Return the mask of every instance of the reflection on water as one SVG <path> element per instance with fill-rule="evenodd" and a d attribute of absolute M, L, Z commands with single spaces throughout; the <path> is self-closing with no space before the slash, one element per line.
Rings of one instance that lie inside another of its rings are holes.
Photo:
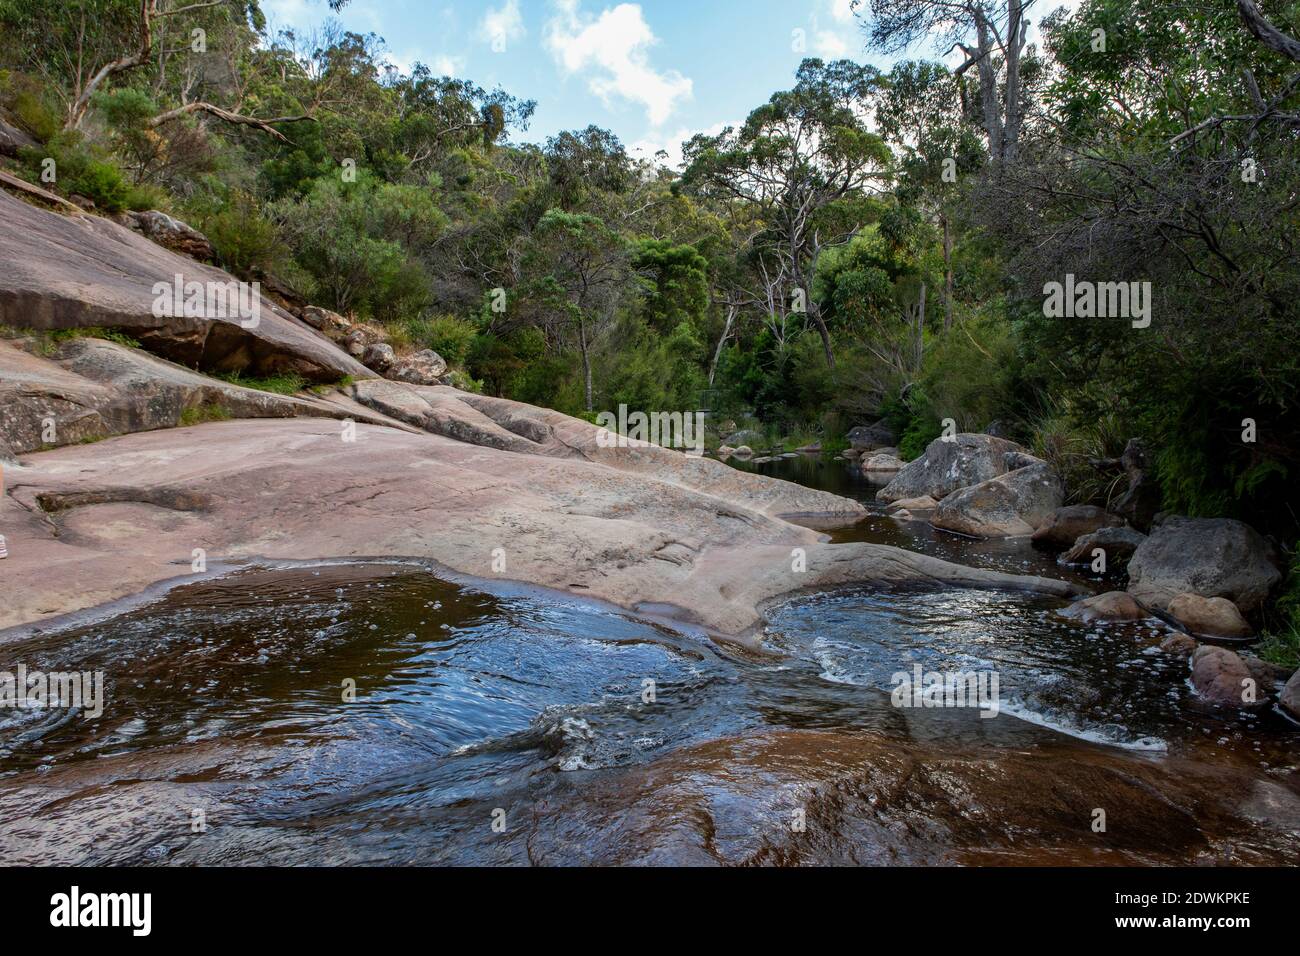
<path fill-rule="evenodd" d="M 1278 715 L 1215 712 L 1188 691 L 1185 662 L 1159 652 L 1157 625 L 1085 626 L 1059 618 L 1057 599 L 976 591 L 882 592 L 858 589 L 800 597 L 772 610 L 765 637 L 775 655 L 758 657 L 585 601 L 528 589 L 489 590 L 448 582 L 417 566 L 332 564 L 243 573 L 174 591 L 161 601 L 97 624 L 0 647 L 0 669 L 104 670 L 108 683 L 106 713 L 96 722 L 50 711 L 0 710 L 0 851 L 8 862 L 279 864 L 316 863 L 1297 862 L 1296 731 Z M 1002 712 L 990 720 L 969 709 L 896 708 L 890 704 L 891 676 L 918 663 L 927 671 L 998 671 Z M 848 533 L 981 563 L 1047 574 L 1051 564 L 1022 543 L 991 548 L 926 535 L 875 513 Z M 1103 839 L 1087 827 L 1095 805 L 1121 822 Z M 792 807 L 809 820 L 806 834 L 789 830 Z M 822 468 L 816 461 L 795 460 L 784 468 Z"/>

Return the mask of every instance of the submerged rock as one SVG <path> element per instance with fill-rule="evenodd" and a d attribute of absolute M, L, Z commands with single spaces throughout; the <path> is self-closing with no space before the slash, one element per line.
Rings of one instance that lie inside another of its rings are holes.
<path fill-rule="evenodd" d="M 1192 683 L 1198 694 L 1207 701 L 1220 706 L 1248 709 L 1261 708 L 1267 701 L 1266 689 L 1260 686 L 1258 679 L 1239 655 L 1226 648 L 1203 644 L 1192 655 Z"/>
<path fill-rule="evenodd" d="M 1188 656 L 1193 653 L 1200 644 L 1195 638 L 1187 634 L 1175 633 L 1164 639 L 1159 646 L 1161 650 L 1172 655 L 1181 656 Z"/>
<path fill-rule="evenodd" d="M 938 500 L 958 490 L 1004 474 L 1008 471 L 1004 455 L 1008 452 L 1023 452 L 1022 447 L 1004 439 L 978 434 L 959 434 L 950 439 L 939 438 L 930 443 L 923 455 L 905 465 L 890 483 L 877 493 L 877 498 L 886 502 L 928 495 Z"/>
<path fill-rule="evenodd" d="M 1251 613 L 1264 603 L 1270 590 L 1283 576 L 1272 561 L 1272 550 L 1267 541 L 1248 525 L 1230 518 L 1200 519 L 1171 517 L 1152 530 L 1150 536 L 1138 546 L 1129 563 L 1129 591 L 1142 603 L 1165 610 L 1178 594 L 1190 593 L 1206 597 L 1223 597 L 1233 601 L 1242 612 Z"/>
<path fill-rule="evenodd" d="M 1135 621 L 1142 620 L 1150 616 L 1128 593 L 1120 591 L 1111 591 L 1080 600 L 1059 612 L 1062 616 L 1088 623 L 1103 621 Z"/>
<path fill-rule="evenodd" d="M 886 514 L 893 514 L 900 511 L 917 512 L 926 512 L 931 511 L 938 506 L 938 502 L 930 496 L 922 496 L 917 498 L 900 499 L 889 504 L 886 508 Z"/>

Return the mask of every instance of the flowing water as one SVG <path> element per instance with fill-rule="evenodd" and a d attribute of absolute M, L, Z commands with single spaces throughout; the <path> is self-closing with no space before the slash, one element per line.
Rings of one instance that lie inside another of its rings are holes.
<path fill-rule="evenodd" d="M 159 600 L 92 623 L 0 644 L 0 670 L 104 672 L 107 704 L 98 720 L 64 710 L 0 709 L 0 853 L 6 863 L 212 864 L 661 863 L 1300 863 L 1300 731 L 1278 711 L 1226 712 L 1202 705 L 1188 685 L 1186 660 L 1159 651 L 1163 625 L 1080 625 L 1057 616 L 1058 599 L 995 592 L 850 589 L 803 596 L 771 609 L 761 653 L 710 641 L 703 634 L 552 592 L 463 580 L 408 562 L 387 564 L 324 563 L 253 569 L 173 590 Z M 1022 542 L 972 542 L 873 514 L 834 538 L 895 544 L 971 564 L 1029 573 L 1060 575 L 1053 561 Z M 997 708 L 894 706 L 894 674 L 921 671 L 998 675 Z M 753 468 L 869 501 L 875 489 L 834 462 L 801 457 Z"/>

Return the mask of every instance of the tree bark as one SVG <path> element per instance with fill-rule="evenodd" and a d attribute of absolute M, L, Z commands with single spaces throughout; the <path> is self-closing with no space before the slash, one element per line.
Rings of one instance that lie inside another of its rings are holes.
<path fill-rule="evenodd" d="M 998 101 L 998 91 L 996 71 L 993 61 L 993 48 L 989 25 L 983 13 L 977 9 L 975 16 L 979 56 L 977 66 L 981 88 L 980 93 L 986 131 L 989 141 L 990 155 L 996 162 L 1000 162 L 1003 154 L 1003 124 Z"/>
<path fill-rule="evenodd" d="M 953 307 L 953 282 L 951 225 L 946 214 L 941 214 L 943 233 L 943 250 L 945 275 L 944 280 L 944 305 L 945 309 L 944 330 L 948 331 L 952 327 Z"/>
<path fill-rule="evenodd" d="M 579 314 L 580 346 L 583 364 L 585 395 L 585 407 L 588 412 L 593 411 L 593 397 L 592 376 L 585 321 Z"/>
<path fill-rule="evenodd" d="M 924 334 L 927 284 L 923 281 L 921 282 L 916 314 L 915 366 L 918 376 L 922 370 L 924 357 Z"/>
<path fill-rule="evenodd" d="M 1255 0 L 1237 0 L 1238 9 L 1248 31 L 1259 41 L 1271 49 L 1300 64 L 1300 42 L 1279 30 L 1270 23 L 1259 10 Z"/>
<path fill-rule="evenodd" d="M 104 80 L 114 75 L 134 68 L 142 64 L 149 55 L 152 45 L 151 18 L 156 12 L 156 0 L 140 0 L 140 45 L 135 53 L 125 55 L 107 63 L 95 72 L 69 108 L 69 115 L 64 127 L 65 131 L 79 127 L 89 107 L 92 97 Z"/>
<path fill-rule="evenodd" d="M 1008 20 L 1005 55 L 1007 72 L 1004 98 L 1005 120 L 1002 144 L 1002 161 L 1006 163 L 1014 162 L 1017 156 L 1020 121 L 1020 74 L 1021 54 L 1027 35 L 1028 22 L 1024 17 L 1023 0 L 1008 0 Z"/>
<path fill-rule="evenodd" d="M 708 374 L 708 383 L 711 388 L 714 383 L 717 368 L 721 353 L 729 337 L 736 312 L 736 306 L 729 306 L 723 332 L 715 349 Z"/>
<path fill-rule="evenodd" d="M 151 118 L 148 122 L 149 128 L 155 128 L 179 117 L 197 112 L 205 112 L 232 124 L 251 126 L 268 133 L 282 142 L 289 143 L 290 140 L 270 124 L 314 121 L 314 117 L 307 115 L 277 117 L 266 119 L 261 119 L 238 114 L 206 102 L 189 103 Z"/>
<path fill-rule="evenodd" d="M 94 74 L 69 108 L 69 115 L 63 129 L 71 130 L 79 127 L 87 112 L 93 96 L 103 82 L 112 76 L 135 68 L 143 64 L 150 57 L 153 43 L 152 20 L 227 4 L 228 0 L 208 0 L 191 4 L 169 11 L 159 10 L 159 0 L 140 0 L 140 44 L 135 53 L 125 55 L 107 63 Z"/>

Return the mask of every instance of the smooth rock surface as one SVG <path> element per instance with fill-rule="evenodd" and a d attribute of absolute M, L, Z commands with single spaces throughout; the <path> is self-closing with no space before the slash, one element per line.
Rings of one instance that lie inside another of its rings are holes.
<path fill-rule="evenodd" d="M 157 582 L 188 574 L 193 548 L 203 548 L 214 573 L 225 561 L 400 556 L 430 560 L 467 574 L 532 582 L 634 608 L 644 603 L 677 605 L 698 622 L 729 634 L 754 625 L 762 603 L 794 590 L 853 582 L 998 587 L 1067 595 L 1074 589 L 1064 582 L 969 568 L 891 547 L 865 544 L 826 545 L 817 532 L 780 519 L 781 514 L 816 513 L 852 523 L 864 513 L 856 502 L 653 446 L 600 449 L 591 424 L 512 402 L 460 393 L 459 400 L 531 449 L 523 453 L 359 423 L 347 442 L 337 422 L 309 419 L 232 421 L 134 435 L 29 456 L 8 482 L 0 516 L 11 547 L 4 571 L 9 599 L 0 610 L 0 626 L 17 625 L 138 593 Z M 790 554 L 794 546 L 806 549 L 807 572 L 792 572 Z M 459 393 L 440 386 L 422 390 L 446 401 Z M 505 571 L 493 570 L 496 553 L 505 556 Z"/>
<path fill-rule="evenodd" d="M 1059 612 L 1062 616 L 1088 623 L 1100 621 L 1135 621 L 1142 620 L 1150 616 L 1130 595 L 1122 591 L 1111 591 L 1080 600 Z"/>
<path fill-rule="evenodd" d="M 1260 686 L 1256 677 L 1240 656 L 1227 648 L 1202 643 L 1192 655 L 1192 683 L 1198 694 L 1207 701 L 1216 705 L 1244 709 L 1255 709 L 1263 706 L 1267 701 L 1267 689 Z"/>
<path fill-rule="evenodd" d="M 1171 617 L 1190 633 L 1199 636 L 1230 638 L 1243 638 L 1251 636 L 1253 631 L 1236 606 L 1226 598 L 1207 598 L 1194 594 L 1187 593 L 1178 595 L 1170 601 L 1167 610 Z"/>
<path fill-rule="evenodd" d="M 1267 541 L 1247 524 L 1231 519 L 1199 519 L 1171 517 L 1153 529 L 1149 537 L 1138 546 L 1128 565 L 1129 590 L 1141 603 L 1165 610 L 1176 595 L 1190 592 L 1205 597 L 1223 597 L 1233 601 L 1242 612 L 1248 614 L 1259 608 L 1282 575 L 1271 559 L 1272 550 Z"/>
<path fill-rule="evenodd" d="M 109 341 L 87 337 L 66 341 L 49 357 L 33 355 L 4 340 L 0 340 L 0 440 L 14 455 L 136 432 L 179 426 L 187 412 L 235 418 L 280 418 L 307 416 L 381 421 L 380 416 L 339 409 L 317 398 L 274 394 L 216 380 L 143 352 Z"/>
<path fill-rule="evenodd" d="M 931 524 L 937 528 L 981 538 L 1017 537 L 1030 535 L 1061 503 L 1063 492 L 1059 481 L 1045 462 L 1016 470 L 955 492 L 941 499 L 931 518 Z"/>
<path fill-rule="evenodd" d="M 861 461 L 861 472 L 868 477 L 885 477 L 897 474 L 906 464 L 893 455 L 874 453 L 868 457 L 864 457 Z"/>
<path fill-rule="evenodd" d="M 205 312 L 215 313 L 215 288 L 235 281 L 231 275 L 173 252 L 112 221 L 96 216 L 55 214 L 0 192 L 0 315 L 0 324 L 22 329 L 52 330 L 94 326 L 127 331 L 150 351 L 188 367 L 212 371 L 244 371 L 256 375 L 295 373 L 313 382 L 333 382 L 345 376 L 372 377 L 373 373 L 335 348 L 333 344 L 262 296 L 256 327 L 245 327 L 236 311 L 226 318 L 157 314 L 155 283 L 200 282 L 206 296 Z"/>
<path fill-rule="evenodd" d="M 1094 559 L 1094 551 L 1099 548 L 1105 552 L 1105 559 L 1108 567 L 1119 561 L 1125 561 L 1134 553 L 1139 545 L 1146 539 L 1146 535 L 1128 526 L 1121 527 L 1105 527 L 1077 539 L 1070 548 L 1058 557 L 1058 563 L 1065 565 L 1079 564 L 1090 565 Z"/>

